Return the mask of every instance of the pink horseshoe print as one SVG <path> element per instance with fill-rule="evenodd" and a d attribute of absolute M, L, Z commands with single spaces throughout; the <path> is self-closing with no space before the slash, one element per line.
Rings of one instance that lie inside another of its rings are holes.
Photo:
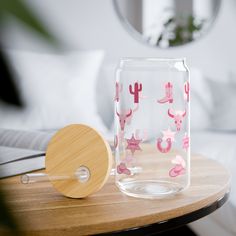
<path fill-rule="evenodd" d="M 163 148 L 162 145 L 163 140 L 160 138 L 158 138 L 157 143 L 157 148 L 160 152 L 165 153 L 169 152 L 171 148 L 172 145 L 171 140 L 170 138 L 166 139 L 167 146 Z"/>

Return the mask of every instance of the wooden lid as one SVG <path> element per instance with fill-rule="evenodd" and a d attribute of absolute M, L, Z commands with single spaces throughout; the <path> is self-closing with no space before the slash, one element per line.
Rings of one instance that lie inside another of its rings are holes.
<path fill-rule="evenodd" d="M 46 171 L 52 184 L 59 192 L 68 197 L 75 198 L 83 198 L 99 190 L 106 182 L 110 174 L 112 163 L 112 153 L 109 145 L 98 132 L 89 126 L 78 124 L 73 124 L 59 130 L 52 138 L 49 143 L 46 154 L 45 167 L 46 165 Z"/>

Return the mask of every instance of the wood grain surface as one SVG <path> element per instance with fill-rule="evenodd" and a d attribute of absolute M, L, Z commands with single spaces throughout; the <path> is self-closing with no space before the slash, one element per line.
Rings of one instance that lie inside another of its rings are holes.
<path fill-rule="evenodd" d="M 190 213 L 202 208 L 220 199 L 229 191 L 230 181 L 229 173 L 222 166 L 216 162 L 200 156 L 192 155 L 191 186 L 184 192 L 168 199 L 150 200 L 139 199 L 126 196 L 119 191 L 114 182 L 114 177 L 110 177 L 108 181 L 101 190 L 89 197 L 84 199 L 72 199 L 64 197 L 54 189 L 50 183 L 41 183 L 29 185 L 22 185 L 19 180 L 19 176 L 1 180 L 0 183 L 4 185 L 4 189 L 8 192 L 8 202 L 11 204 L 13 212 L 21 224 L 22 230 L 26 235 L 84 235 L 101 233 L 127 229 L 164 221 Z"/>
<path fill-rule="evenodd" d="M 51 180 L 52 185 L 61 193 L 66 196 L 74 198 L 83 198 L 101 189 L 106 182 L 110 174 L 112 165 L 112 153 L 109 145 L 99 133 L 94 129 L 86 125 L 78 124 L 72 124 L 61 129 L 53 136 L 48 145 L 46 153 L 46 159 L 45 161 L 46 171 L 49 177 L 60 176 L 68 177 L 64 180 Z M 75 174 L 81 166 L 90 172 L 88 180 L 85 182 L 81 182 L 77 179 Z"/>

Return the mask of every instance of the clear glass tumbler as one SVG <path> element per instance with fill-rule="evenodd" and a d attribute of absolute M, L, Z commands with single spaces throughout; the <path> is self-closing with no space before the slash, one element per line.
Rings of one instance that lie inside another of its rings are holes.
<path fill-rule="evenodd" d="M 125 58 L 120 60 L 116 73 L 116 91 L 114 99 L 115 103 L 115 135 L 114 139 L 116 168 L 116 183 L 120 190 L 130 196 L 145 198 L 158 198 L 168 196 L 180 192 L 188 187 L 190 183 L 190 133 L 189 114 L 190 110 L 189 95 L 189 72 L 184 59 L 135 58 Z"/>

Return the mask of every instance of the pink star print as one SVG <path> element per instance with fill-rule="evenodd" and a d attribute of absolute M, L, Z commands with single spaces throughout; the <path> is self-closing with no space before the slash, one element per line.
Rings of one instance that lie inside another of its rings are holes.
<path fill-rule="evenodd" d="M 128 145 L 127 145 L 126 149 L 131 151 L 132 155 L 133 155 L 136 150 L 141 150 L 141 149 L 139 145 L 142 140 L 143 139 L 135 139 L 134 134 L 133 134 L 131 138 L 132 139 L 126 139 Z"/>
<path fill-rule="evenodd" d="M 168 130 L 162 131 L 163 135 L 163 138 L 162 138 L 165 142 L 167 139 L 171 139 L 171 142 L 175 141 L 175 136 L 176 132 L 172 132 L 170 128 L 166 129 Z"/>

